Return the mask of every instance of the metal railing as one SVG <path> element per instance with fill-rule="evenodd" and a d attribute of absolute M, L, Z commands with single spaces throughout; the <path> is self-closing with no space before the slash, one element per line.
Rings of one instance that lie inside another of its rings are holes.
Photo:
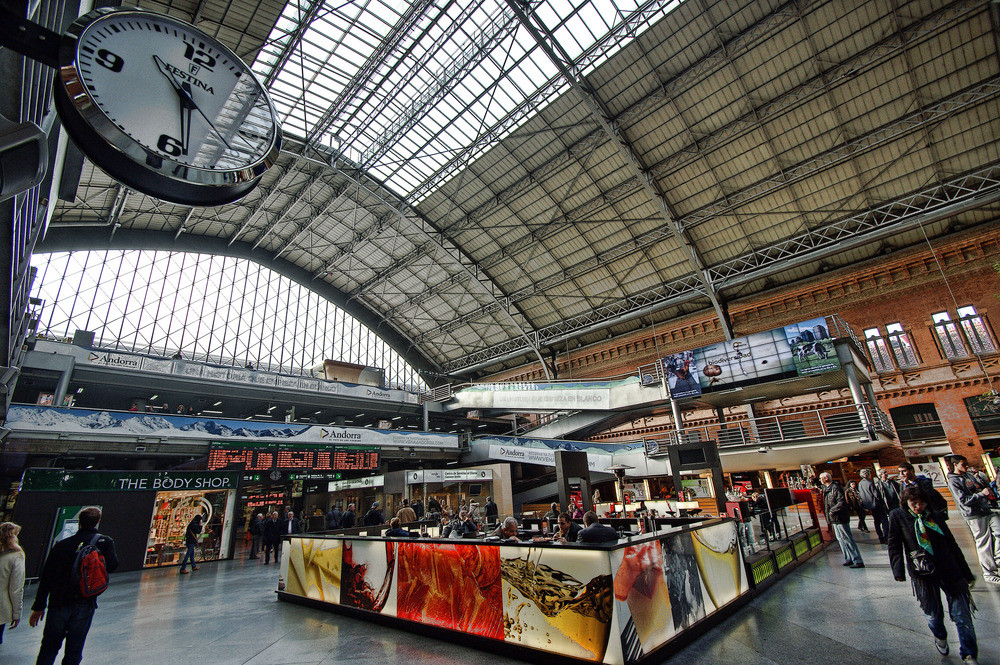
<path fill-rule="evenodd" d="M 873 409 L 866 403 L 860 403 L 773 416 L 763 416 L 741 421 L 682 429 L 654 439 L 644 439 L 646 453 L 650 456 L 665 455 L 669 446 L 679 444 L 713 440 L 717 441 L 720 448 L 747 446 L 752 447 L 768 446 L 827 437 L 857 435 L 872 438 L 878 431 L 892 433 L 892 428 L 888 416 L 877 409 Z"/>

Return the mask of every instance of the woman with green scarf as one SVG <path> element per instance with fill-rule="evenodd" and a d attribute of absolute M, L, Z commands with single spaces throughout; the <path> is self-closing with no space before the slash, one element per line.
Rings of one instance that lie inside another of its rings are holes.
<path fill-rule="evenodd" d="M 951 618 L 956 625 L 963 662 L 969 665 L 977 665 L 978 649 L 972 615 L 974 609 L 970 589 L 975 580 L 962 552 L 944 521 L 936 519 L 927 509 L 929 498 L 924 488 L 915 485 L 906 488 L 901 495 L 901 507 L 892 510 L 889 516 L 888 549 L 892 571 L 896 581 L 904 582 L 908 572 L 913 590 L 935 640 L 935 647 L 940 654 L 947 655 L 949 651 L 941 594 L 943 590 L 947 601 Z"/>

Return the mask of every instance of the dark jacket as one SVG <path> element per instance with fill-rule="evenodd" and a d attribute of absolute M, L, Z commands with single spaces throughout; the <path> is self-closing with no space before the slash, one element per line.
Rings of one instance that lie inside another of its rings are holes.
<path fill-rule="evenodd" d="M 498 515 L 498 508 L 496 503 L 491 500 L 485 503 L 485 516 L 488 522 L 493 520 L 490 520 L 491 517 L 496 518 Z"/>
<path fill-rule="evenodd" d="M 326 514 L 326 521 L 327 529 L 333 530 L 334 529 L 340 529 L 342 524 L 342 513 L 334 507 Z"/>
<path fill-rule="evenodd" d="M 456 519 L 445 526 L 442 532 L 442 538 L 462 538 L 466 533 L 477 534 L 478 530 L 474 522 L 468 519 L 464 521 Z"/>
<path fill-rule="evenodd" d="M 350 510 L 346 510 L 342 515 L 341 520 L 341 528 L 345 529 L 354 527 L 356 523 L 356 516 L 354 511 Z"/>
<path fill-rule="evenodd" d="M 916 476 L 914 483 L 923 489 L 929 497 L 928 508 L 943 520 L 948 520 L 948 509 L 947 502 L 944 498 L 933 486 L 933 480 L 924 476 Z M 909 483 L 899 481 L 900 492 L 900 496 Z M 901 503 L 899 507 L 905 507 Z"/>
<path fill-rule="evenodd" d="M 407 538 L 411 537 L 415 537 L 415 535 L 408 531 L 400 527 L 398 528 L 388 530 L 385 535 L 387 537 L 396 537 L 398 538 L 403 537 Z"/>
<path fill-rule="evenodd" d="M 200 519 L 194 518 L 187 526 L 185 533 L 185 545 L 196 545 L 198 541 L 198 536 L 202 531 L 202 524 Z"/>
<path fill-rule="evenodd" d="M 262 521 L 262 542 L 265 544 L 274 544 L 279 542 L 280 538 L 278 534 L 278 528 L 279 522 L 270 517 Z"/>
<path fill-rule="evenodd" d="M 881 492 L 886 509 L 890 511 L 897 507 L 900 507 L 900 487 L 898 483 L 890 479 L 884 481 L 880 479 L 875 483 Z"/>
<path fill-rule="evenodd" d="M 596 522 L 578 531 L 577 542 L 586 543 L 610 543 L 617 542 L 619 538 L 618 534 L 612 527 Z"/>
<path fill-rule="evenodd" d="M 250 524 L 248 531 L 253 536 L 263 536 L 263 520 L 256 517 L 254 517 Z"/>
<path fill-rule="evenodd" d="M 863 477 L 858 484 L 858 491 L 860 498 L 861 507 L 867 510 L 885 510 L 886 505 L 880 489 L 876 483 L 871 480 Z"/>
<path fill-rule="evenodd" d="M 96 608 L 96 597 L 85 601 L 79 596 L 79 588 L 72 583 L 73 566 L 77 550 L 90 541 L 97 530 L 80 530 L 76 534 L 56 543 L 49 552 L 44 564 L 32 609 L 34 611 L 44 610 L 47 603 L 50 608 L 55 608 L 82 602 L 90 603 Z M 101 535 L 96 545 L 105 557 L 106 572 L 112 573 L 117 567 L 119 562 L 115 549 L 114 541 L 108 535 Z"/>
<path fill-rule="evenodd" d="M 979 517 L 989 515 L 991 511 L 988 499 L 979 493 L 989 485 L 971 473 L 967 472 L 963 474 L 948 473 L 947 480 L 949 489 L 955 501 L 964 518 Z"/>
<path fill-rule="evenodd" d="M 833 524 L 848 524 L 850 520 L 851 514 L 850 509 L 847 503 L 844 491 L 841 485 L 834 480 L 828 485 L 823 486 L 823 492 L 824 510 L 828 523 Z"/>
<path fill-rule="evenodd" d="M 567 542 L 577 542 L 581 531 L 583 530 L 583 527 L 577 523 L 571 522 L 565 538 Z M 561 537 L 561 533 L 558 529 L 554 535 L 555 539 Z"/>
<path fill-rule="evenodd" d="M 940 588 L 950 597 L 969 593 L 969 583 L 975 579 L 962 552 L 945 522 L 936 515 L 931 515 L 944 533 L 940 534 L 930 529 L 926 531 L 933 550 L 932 559 L 935 565 L 935 573 L 928 576 L 914 576 L 908 552 L 920 550 L 916 539 L 915 520 L 907 508 L 900 507 L 890 511 L 887 543 L 891 569 L 896 580 L 904 580 L 908 572 L 915 592 L 924 614 L 929 614 L 939 596 L 935 588 Z"/>
<path fill-rule="evenodd" d="M 293 518 L 289 521 L 287 518 L 280 521 L 278 532 L 278 538 L 285 535 L 292 534 L 301 534 L 302 532 L 300 518 Z M 289 530 L 289 523 L 291 523 L 291 530 Z"/>
<path fill-rule="evenodd" d="M 366 526 L 374 526 L 383 524 L 385 521 L 382 512 L 375 508 L 371 508 L 365 515 L 363 519 L 363 524 Z"/>
<path fill-rule="evenodd" d="M 417 500 L 411 503 L 411 507 L 414 511 L 418 520 L 424 517 L 424 507 L 421 501 Z"/>
<path fill-rule="evenodd" d="M 427 506 L 427 511 L 432 512 L 440 513 L 442 509 L 441 505 L 437 499 L 432 497 L 428 501 Z"/>

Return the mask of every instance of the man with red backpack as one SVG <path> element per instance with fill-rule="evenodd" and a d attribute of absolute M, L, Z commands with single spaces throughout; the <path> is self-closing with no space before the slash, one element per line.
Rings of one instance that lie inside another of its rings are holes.
<path fill-rule="evenodd" d="M 45 615 L 46 603 L 48 611 L 36 665 L 49 665 L 53 663 L 65 638 L 64 665 L 76 665 L 81 661 L 84 644 L 97 605 L 96 598 L 107 586 L 107 574 L 115 570 L 119 563 L 113 539 L 96 531 L 102 516 L 99 508 L 89 507 L 80 511 L 78 530 L 76 534 L 56 543 L 49 552 L 44 565 L 29 621 L 30 627 L 35 627 Z"/>

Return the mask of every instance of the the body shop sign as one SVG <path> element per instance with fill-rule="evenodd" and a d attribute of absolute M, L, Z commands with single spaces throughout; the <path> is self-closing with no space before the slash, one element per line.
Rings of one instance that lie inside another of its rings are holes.
<path fill-rule="evenodd" d="M 57 469 L 28 469 L 21 480 L 21 491 L 56 491 L 63 492 L 86 491 L 177 491 L 236 490 L 240 472 L 202 472 L 164 471 L 160 472 L 114 471 L 68 471 Z"/>

